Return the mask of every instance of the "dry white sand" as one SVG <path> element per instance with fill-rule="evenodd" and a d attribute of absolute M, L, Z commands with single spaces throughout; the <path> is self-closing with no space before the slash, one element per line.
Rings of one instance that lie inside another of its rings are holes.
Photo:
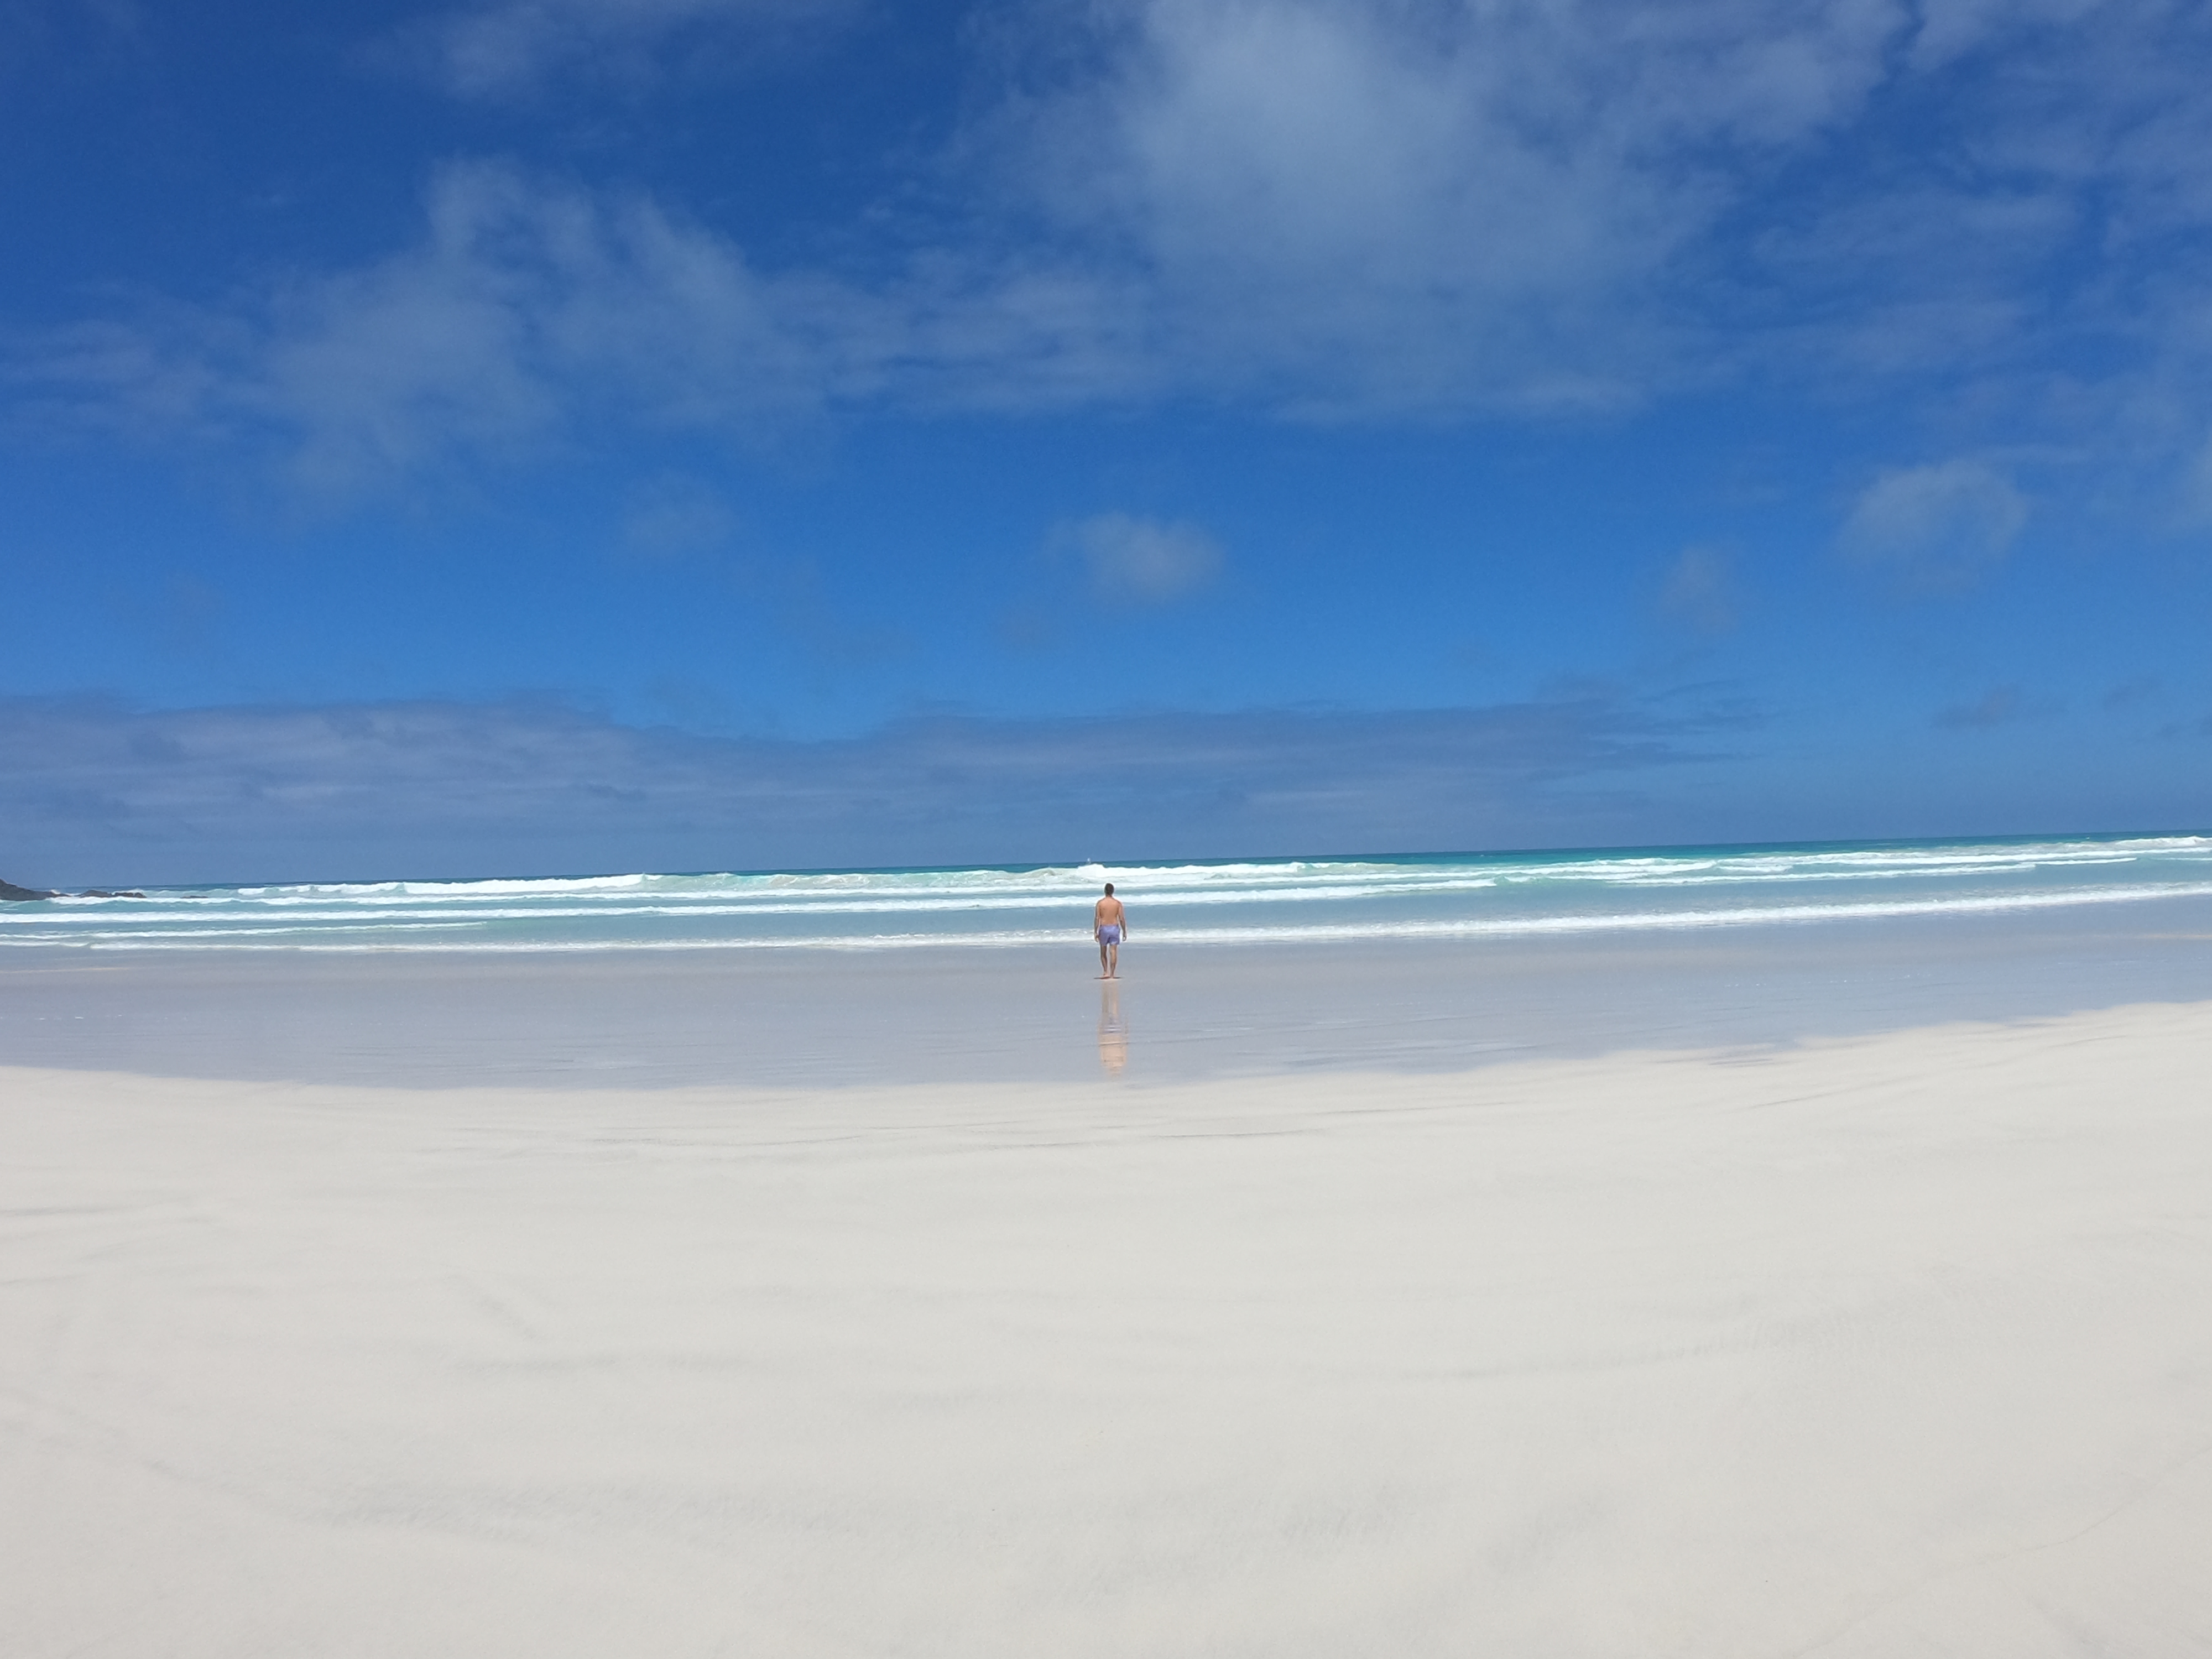
<path fill-rule="evenodd" d="M 2014 1026 L 1951 1027 L 1768 1054 L 1546 1061 L 1455 1076 L 1341 1075 L 1200 1085 L 878 1088 L 783 1093 L 340 1090 L 12 1070 L 0 1085 L 0 1651 L 9 1655 L 2168 1655 L 2212 1651 L 2212 1009 L 2159 1006 Z"/>

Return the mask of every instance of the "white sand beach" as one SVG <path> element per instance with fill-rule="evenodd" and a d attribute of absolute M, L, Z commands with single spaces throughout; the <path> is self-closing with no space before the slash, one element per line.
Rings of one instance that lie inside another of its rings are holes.
<path fill-rule="evenodd" d="M 362 1088 L 40 1069 L 0 1070 L 0 1651 L 10 1656 L 770 1655 L 2170 1655 L 2212 1649 L 2212 1006 L 2151 1005 L 1747 1048 L 1530 1059 L 1469 1070 L 776 1088 Z"/>

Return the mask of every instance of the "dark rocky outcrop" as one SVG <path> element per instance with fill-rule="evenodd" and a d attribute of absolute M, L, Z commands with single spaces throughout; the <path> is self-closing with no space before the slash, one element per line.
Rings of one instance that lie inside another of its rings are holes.
<path fill-rule="evenodd" d="M 86 890 L 74 896 L 51 890 L 26 889 L 0 879 L 0 902 L 33 902 L 66 896 L 94 898 L 124 898 L 143 899 L 146 894 L 137 890 Z"/>

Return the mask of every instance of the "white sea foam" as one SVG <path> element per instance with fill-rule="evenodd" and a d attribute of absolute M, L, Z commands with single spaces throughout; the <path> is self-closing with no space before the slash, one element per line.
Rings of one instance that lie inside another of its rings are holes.
<path fill-rule="evenodd" d="M 683 874 L 641 872 L 580 878 L 305 884 L 223 889 L 172 890 L 164 896 L 275 903 L 403 899 L 411 902 L 471 902 L 487 898 L 560 898 L 643 890 L 656 898 L 678 900 L 765 890 L 786 894 L 1067 892 L 1107 880 L 1142 884 L 1153 892 L 1242 884 L 1274 888 L 1313 884 L 1392 884 L 1480 875 L 1494 879 L 1615 882 L 1810 878 L 1844 874 L 1950 874 L 2194 856 L 2212 860 L 2212 839 L 2180 836 L 2082 841 L 1672 850 L 1389 860 L 1296 860 L 1149 866 Z"/>
<path fill-rule="evenodd" d="M 1061 941 L 1086 931 L 1090 902 L 1102 881 L 1114 880 L 1131 902 L 1140 940 L 1164 945 L 1302 940 L 1481 938 L 1823 921 L 2129 902 L 2212 892 L 2212 837 L 2152 836 L 2074 840 L 1602 851 L 1591 853 L 984 869 L 621 875 L 436 882 L 411 880 L 155 890 L 139 899 L 67 898 L 0 908 L 0 945 L 141 949 L 492 950 L 896 949 L 954 945 L 986 947 Z M 1066 927 L 1036 927 L 1048 914 L 1066 919 Z"/>
<path fill-rule="evenodd" d="M 2212 881 L 1903 899 L 1679 909 L 1630 910 L 1320 923 L 1291 921 L 1198 927 L 1158 927 L 1144 930 L 1145 944 L 1170 946 L 1407 940 L 1487 939 L 1548 935 L 1800 925 L 1899 918 L 1973 915 L 2212 897 Z M 446 917 L 416 919 L 402 928 L 356 918 L 306 930 L 283 925 L 222 924 L 104 929 L 15 936 L 11 942 L 143 950 L 193 948 L 369 951 L 603 951 L 991 949 L 1041 945 L 1065 947 L 1080 929 L 997 928 L 878 933 L 757 934 L 720 932 L 710 937 L 673 937 L 634 933 L 608 939 L 555 934 L 521 939 L 459 939 L 483 927 L 484 919 Z"/>

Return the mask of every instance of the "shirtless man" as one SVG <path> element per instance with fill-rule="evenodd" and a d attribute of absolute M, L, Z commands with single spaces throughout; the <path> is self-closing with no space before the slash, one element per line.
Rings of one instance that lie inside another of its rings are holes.
<path fill-rule="evenodd" d="M 1115 897 L 1113 884 L 1108 882 L 1104 888 L 1104 896 L 1097 904 L 1094 910 L 1094 932 L 1099 948 L 1103 979 L 1117 978 L 1118 945 L 1126 937 L 1126 921 L 1122 902 Z"/>

